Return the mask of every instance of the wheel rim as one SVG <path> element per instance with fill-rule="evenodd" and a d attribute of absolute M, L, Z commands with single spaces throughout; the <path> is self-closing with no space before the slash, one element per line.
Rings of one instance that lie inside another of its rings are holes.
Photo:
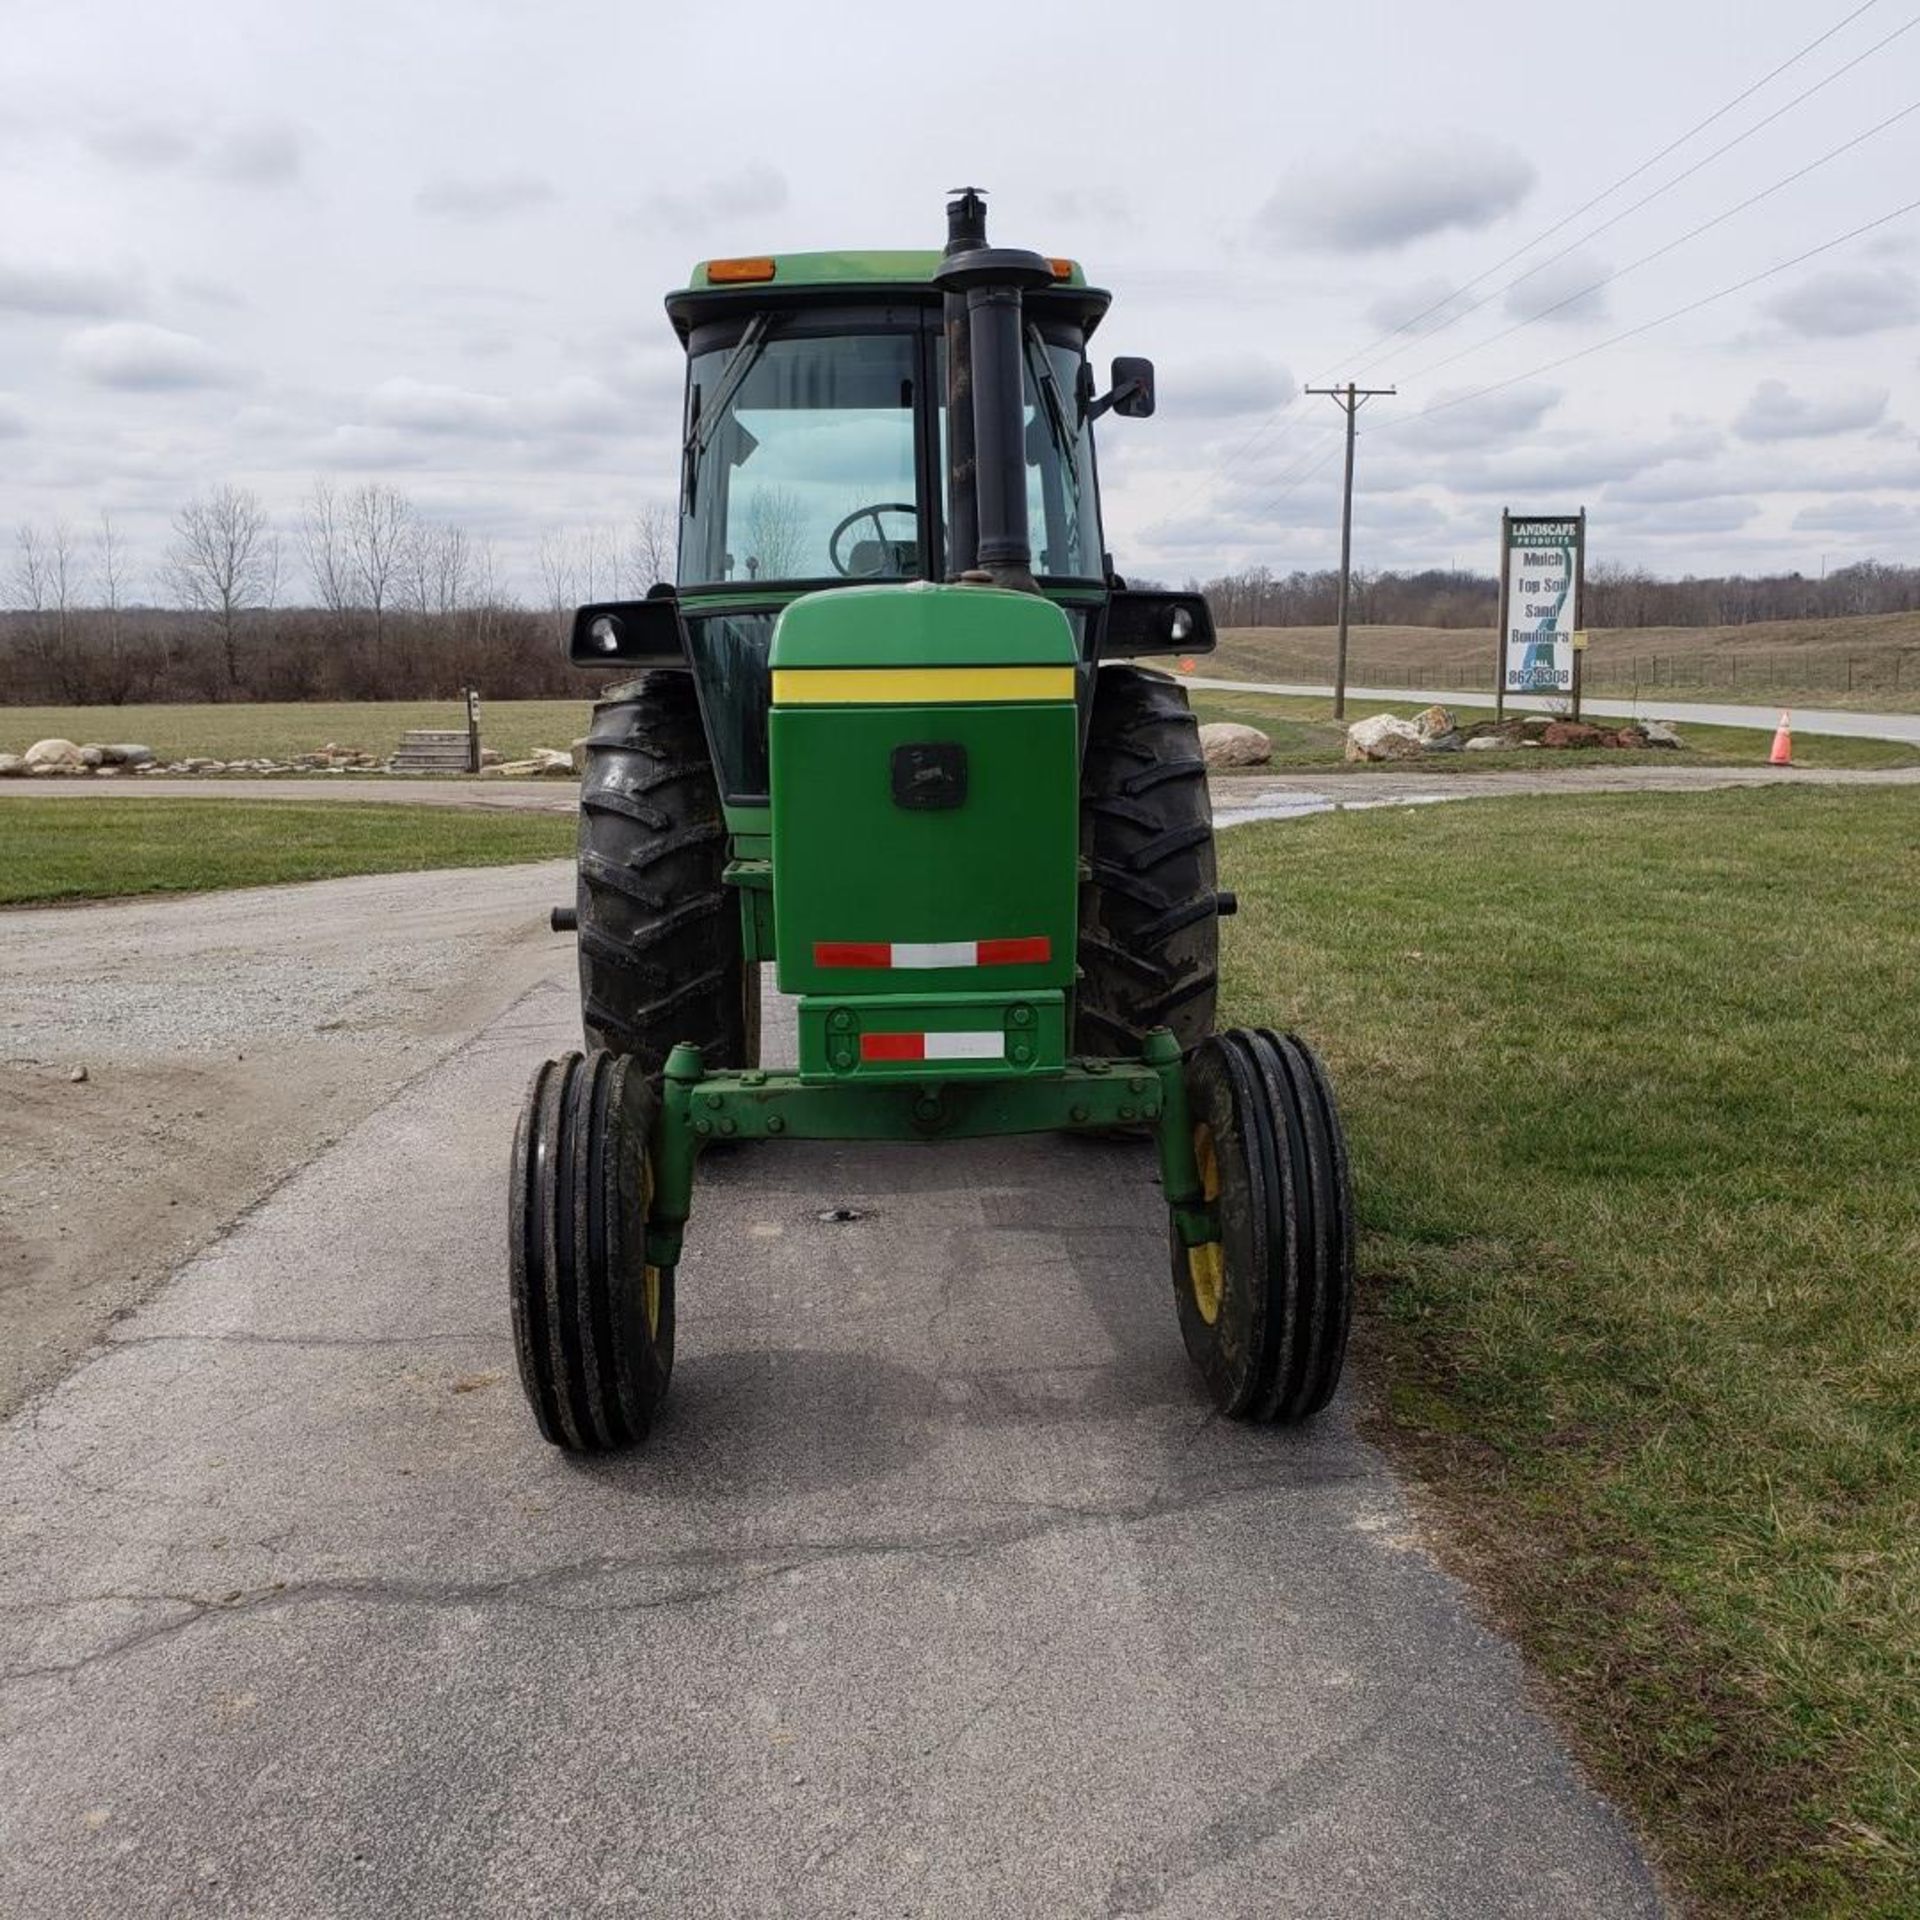
<path fill-rule="evenodd" d="M 662 1284 L 660 1267 L 648 1262 L 643 1271 L 642 1298 L 649 1336 L 658 1339 Z M 644 1233 L 651 1217 L 654 1187 L 650 1156 L 643 1150 L 640 1156 L 640 1186 L 642 1200 L 639 1229 Z"/>
<path fill-rule="evenodd" d="M 1210 1326 L 1218 1320 L 1224 1289 L 1225 1263 L 1223 1243 L 1217 1239 L 1187 1248 L 1188 1277 L 1195 1305 L 1203 1321 Z M 1220 1179 L 1214 1138 L 1210 1126 L 1203 1122 L 1194 1127 L 1193 1144 L 1203 1197 L 1210 1206 L 1217 1202 L 1220 1194 Z"/>

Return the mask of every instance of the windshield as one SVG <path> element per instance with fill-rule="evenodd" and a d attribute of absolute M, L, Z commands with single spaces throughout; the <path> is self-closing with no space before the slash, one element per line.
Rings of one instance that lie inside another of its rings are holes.
<path fill-rule="evenodd" d="M 915 337 L 907 332 L 766 341 L 751 335 L 735 346 L 694 354 L 690 363 L 686 491 L 683 507 L 680 574 L 682 585 L 846 578 L 903 578 L 920 574 L 917 491 L 914 463 Z"/>
<path fill-rule="evenodd" d="M 696 351 L 690 359 L 680 576 L 682 587 L 938 577 L 947 570 L 942 535 L 916 477 L 917 433 L 938 432 L 937 471 L 945 471 L 944 335 L 937 323 L 927 326 L 930 403 L 919 405 L 922 334 L 908 329 L 783 338 L 762 313 L 726 344 Z M 1042 579 L 1101 580 L 1104 576 L 1090 425 L 1083 417 L 1084 357 L 1079 344 L 1030 322 L 1024 344 L 1024 447 L 1033 569 Z"/>

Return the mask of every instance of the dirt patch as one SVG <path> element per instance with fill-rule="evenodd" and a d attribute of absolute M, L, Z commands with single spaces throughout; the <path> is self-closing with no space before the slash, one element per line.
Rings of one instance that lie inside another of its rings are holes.
<path fill-rule="evenodd" d="M 546 908 L 565 891 L 566 869 L 552 865 L 362 878 L 194 898 L 0 914 L 0 1345 L 0 1417 L 65 1372 L 107 1326 L 299 1167 L 464 1041 L 550 967 L 560 940 L 545 927 Z M 315 1276 L 324 1282 L 327 1249 L 314 1248 Z"/>

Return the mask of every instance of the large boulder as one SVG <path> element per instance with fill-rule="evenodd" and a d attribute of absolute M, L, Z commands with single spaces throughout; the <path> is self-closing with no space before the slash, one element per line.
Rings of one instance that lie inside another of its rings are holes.
<path fill-rule="evenodd" d="M 88 770 L 81 748 L 71 741 L 57 738 L 48 738 L 35 743 L 27 749 L 23 760 L 28 773 L 47 774 L 82 774 Z"/>
<path fill-rule="evenodd" d="M 1684 745 L 1678 732 L 1670 723 L 1654 720 L 1643 723 L 1642 730 L 1650 747 L 1673 750 L 1680 750 Z"/>
<path fill-rule="evenodd" d="M 1271 738 L 1258 728 L 1238 723 L 1208 723 L 1200 727 L 1199 736 L 1204 759 L 1210 768 L 1252 767 L 1268 764 L 1273 756 Z"/>
<path fill-rule="evenodd" d="M 150 766 L 155 760 L 154 750 L 149 746 L 136 743 L 101 744 L 97 749 L 103 757 L 103 765 L 133 768 Z"/>
<path fill-rule="evenodd" d="M 534 746 L 529 752 L 534 774 L 545 776 L 573 776 L 575 772 L 574 760 L 571 752 Z"/>
<path fill-rule="evenodd" d="M 1437 704 L 1427 708 L 1414 717 L 1412 724 L 1422 741 L 1430 741 L 1456 731 L 1456 723 L 1450 711 L 1442 705 Z"/>
<path fill-rule="evenodd" d="M 1380 714 L 1349 726 L 1345 748 L 1345 758 L 1351 762 L 1368 762 L 1418 758 L 1423 750 L 1421 738 L 1412 723 L 1387 714 Z"/>
<path fill-rule="evenodd" d="M 1476 733 L 1464 741 L 1464 751 L 1498 751 L 1506 749 L 1515 744 L 1497 732 Z"/>
<path fill-rule="evenodd" d="M 24 757 L 10 753 L 0 753 L 0 778 L 24 777 L 28 771 Z"/>
<path fill-rule="evenodd" d="M 1581 722 L 1555 721 L 1544 729 L 1540 736 L 1541 744 L 1546 747 L 1563 749 L 1599 747 L 1613 745 L 1612 736 L 1604 730 Z"/>

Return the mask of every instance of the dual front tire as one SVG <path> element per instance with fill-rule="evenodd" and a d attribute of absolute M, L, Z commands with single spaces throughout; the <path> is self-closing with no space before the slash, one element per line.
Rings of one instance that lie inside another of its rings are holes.
<path fill-rule="evenodd" d="M 542 1065 L 529 1088 L 515 1135 L 509 1193 L 509 1283 L 513 1338 L 522 1386 L 544 1438 L 567 1451 L 589 1453 L 624 1448 L 645 1438 L 668 1389 L 674 1354 L 674 1270 L 647 1264 L 645 1241 L 651 1198 L 650 1142 L 656 1098 L 638 1062 L 598 1050 L 590 1054 L 569 1053 Z"/>
<path fill-rule="evenodd" d="M 1173 1290 L 1184 1343 L 1220 1412 L 1237 1420 L 1291 1424 L 1307 1419 L 1328 1403 L 1340 1378 L 1351 1318 L 1354 1220 L 1347 1150 L 1329 1082 L 1315 1054 L 1296 1036 L 1233 1029 L 1207 1038 L 1187 1063 L 1188 1100 L 1203 1194 L 1219 1222 L 1219 1239 L 1188 1247 L 1175 1230 L 1170 1237 Z"/>

